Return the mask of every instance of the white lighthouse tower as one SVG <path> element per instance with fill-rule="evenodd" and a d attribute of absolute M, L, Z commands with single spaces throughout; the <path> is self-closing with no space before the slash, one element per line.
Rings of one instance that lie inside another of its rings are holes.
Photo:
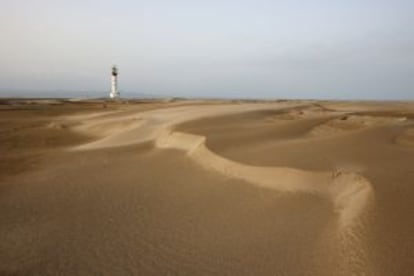
<path fill-rule="evenodd" d="M 115 99 L 119 98 L 120 97 L 120 93 L 119 93 L 117 85 L 118 81 L 118 70 L 116 66 L 113 66 L 112 69 L 111 86 L 110 98 Z"/>

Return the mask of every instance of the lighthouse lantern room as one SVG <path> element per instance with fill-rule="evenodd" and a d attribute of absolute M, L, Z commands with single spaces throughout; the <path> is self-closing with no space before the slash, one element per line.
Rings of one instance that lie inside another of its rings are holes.
<path fill-rule="evenodd" d="M 112 69 L 111 83 L 111 87 L 110 98 L 115 99 L 120 97 L 120 93 L 119 93 L 117 85 L 118 85 L 118 70 L 116 66 L 113 66 Z"/>

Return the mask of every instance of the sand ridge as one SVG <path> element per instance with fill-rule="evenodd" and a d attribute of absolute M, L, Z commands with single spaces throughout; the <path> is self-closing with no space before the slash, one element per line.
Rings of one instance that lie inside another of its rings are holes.
<path fill-rule="evenodd" d="M 405 123 L 408 119 L 404 117 L 377 116 L 359 115 L 344 115 L 340 117 L 332 119 L 328 121 L 313 128 L 309 133 L 310 136 L 321 136 L 342 134 L 348 132 L 356 131 L 374 127 L 390 125 L 401 124 Z"/>
<path fill-rule="evenodd" d="M 349 227 L 369 208 L 368 206 L 373 204 L 374 194 L 370 182 L 365 178 L 357 173 L 336 171 L 337 172 L 315 172 L 286 167 L 261 167 L 245 165 L 225 158 L 214 153 L 206 147 L 205 143 L 206 137 L 178 132 L 166 132 L 155 141 L 156 146 L 160 148 L 172 148 L 186 151 L 189 157 L 205 168 L 210 169 L 228 176 L 242 179 L 259 186 L 274 189 L 283 192 L 299 192 L 310 193 L 325 198 L 333 203 L 334 208 L 338 215 L 338 219 L 341 229 Z"/>
<path fill-rule="evenodd" d="M 211 151 L 206 145 L 207 137 L 173 130 L 176 126 L 190 120 L 251 111 L 275 109 L 282 108 L 282 106 L 266 105 L 262 105 L 203 107 L 202 106 L 171 108 L 140 113 L 135 115 L 121 116 L 114 120 L 108 120 L 93 122 L 98 125 L 107 124 L 113 129 L 112 124 L 131 120 L 131 116 L 138 116 L 140 121 L 130 126 L 118 128 L 108 136 L 89 144 L 76 148 L 76 150 L 87 150 L 102 147 L 111 147 L 152 141 L 157 148 L 164 149 L 176 149 L 185 152 L 188 157 L 204 169 L 218 173 L 227 177 L 239 179 L 260 187 L 275 190 L 281 193 L 296 194 L 310 194 L 328 201 L 332 206 L 332 210 L 337 216 L 336 229 L 337 245 L 341 252 L 346 252 L 340 258 L 344 263 L 351 262 L 345 265 L 344 271 L 354 268 L 351 259 L 364 257 L 366 250 L 355 252 L 351 248 L 363 246 L 363 238 L 356 235 L 363 226 L 366 215 L 373 211 L 375 204 L 375 195 L 371 184 L 368 179 L 356 172 L 348 171 L 310 171 L 288 167 L 268 167 L 248 165 L 230 160 Z M 317 117 L 331 115 L 322 108 L 311 106 L 306 112 L 308 116 Z M 86 129 L 95 129 L 92 125 Z"/>
<path fill-rule="evenodd" d="M 231 177 L 238 178 L 263 187 L 275 189 L 282 192 L 300 192 L 311 193 L 326 198 L 332 202 L 335 210 L 339 215 L 338 221 L 341 226 L 346 227 L 352 225 L 353 221 L 357 219 L 367 206 L 372 203 L 373 193 L 369 181 L 362 176 L 355 172 L 315 172 L 286 167 L 263 167 L 251 166 L 232 161 L 216 154 L 209 150 L 205 143 L 206 137 L 172 130 L 175 126 L 189 120 L 251 111 L 275 109 L 286 107 L 286 105 L 264 104 L 250 104 L 248 105 L 197 106 L 176 107 L 133 114 L 114 116 L 108 118 L 92 117 L 88 114 L 90 120 L 82 126 L 78 126 L 75 130 L 97 134 L 102 138 L 94 142 L 76 147 L 75 150 L 85 150 L 135 144 L 151 141 L 159 148 L 170 148 L 184 150 L 190 158 L 203 167 Z M 311 105 L 304 113 L 314 116 L 325 115 L 325 110 L 320 107 Z"/>
<path fill-rule="evenodd" d="M 165 129 L 189 120 L 194 120 L 198 118 L 212 117 L 224 115 L 263 109 L 264 110 L 274 107 L 275 104 L 263 103 L 245 105 L 241 104 L 226 104 L 214 106 L 197 105 L 193 106 L 170 107 L 157 110 L 123 114 L 123 112 L 119 112 L 108 118 L 105 115 L 101 118 L 100 114 L 90 115 L 85 119 L 79 116 L 73 117 L 69 116 L 61 119 L 70 120 L 82 121 L 83 124 L 73 129 L 83 133 L 96 135 L 97 133 L 89 130 L 96 128 L 104 130 L 107 129 L 116 128 L 116 131 L 108 131 L 107 135 L 102 131 L 97 135 L 101 138 L 89 144 L 82 145 L 73 149 L 82 150 L 95 149 L 129 145 L 155 140 Z M 280 103 L 276 106 L 285 107 L 299 105 L 293 103 Z M 132 121 L 136 119 L 135 123 L 125 125 L 125 121 Z"/>

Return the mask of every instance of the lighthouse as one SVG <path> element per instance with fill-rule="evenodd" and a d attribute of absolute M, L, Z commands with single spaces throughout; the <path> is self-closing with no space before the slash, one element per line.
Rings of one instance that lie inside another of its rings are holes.
<path fill-rule="evenodd" d="M 111 87 L 110 98 L 115 99 L 119 98 L 120 97 L 120 93 L 119 93 L 117 85 L 118 79 L 118 70 L 116 66 L 113 66 L 112 69 L 111 83 Z"/>

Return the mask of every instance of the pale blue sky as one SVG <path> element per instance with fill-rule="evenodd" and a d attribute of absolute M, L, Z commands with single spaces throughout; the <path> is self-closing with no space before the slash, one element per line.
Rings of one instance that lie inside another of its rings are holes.
<path fill-rule="evenodd" d="M 19 90 L 35 90 L 32 94 L 66 96 L 62 91 L 70 91 L 78 95 L 106 96 L 109 90 L 110 66 L 117 63 L 120 71 L 120 92 L 199 97 L 331 98 L 414 99 L 414 0 L 285 0 L 212 0 L 208 1 L 186 0 L 169 1 L 155 0 L 137 1 L 129 0 L 108 1 L 98 0 L 0 0 L 0 74 L 0 96 L 9 96 Z"/>

